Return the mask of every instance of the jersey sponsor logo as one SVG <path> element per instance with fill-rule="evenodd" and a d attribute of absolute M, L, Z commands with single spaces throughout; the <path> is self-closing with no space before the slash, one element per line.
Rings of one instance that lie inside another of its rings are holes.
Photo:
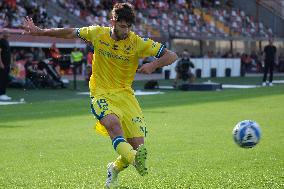
<path fill-rule="evenodd" d="M 116 54 L 112 54 L 111 52 L 101 49 L 98 50 L 99 55 L 101 55 L 105 57 L 114 59 L 119 60 L 121 60 L 125 62 L 129 62 L 130 61 L 129 58 L 121 55 Z"/>
<path fill-rule="evenodd" d="M 110 45 L 110 44 L 101 40 L 99 40 L 100 44 L 105 45 L 109 47 Z"/>
<path fill-rule="evenodd" d="M 112 49 L 114 50 L 118 50 L 118 45 L 114 44 L 113 45 Z"/>

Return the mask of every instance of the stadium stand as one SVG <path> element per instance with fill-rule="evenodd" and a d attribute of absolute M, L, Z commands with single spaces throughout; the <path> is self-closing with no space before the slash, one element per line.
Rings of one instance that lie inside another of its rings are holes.
<path fill-rule="evenodd" d="M 282 0 L 275 0 L 271 1 L 265 0 L 257 0 L 257 3 L 262 5 L 270 9 L 274 12 L 279 15 L 283 18 L 284 18 L 284 1 Z"/>
<path fill-rule="evenodd" d="M 186 1 L 176 1 L 178 2 L 162 0 L 154 2 L 152 1 L 135 1 L 135 6 L 138 11 L 138 22 L 140 27 L 135 27 L 134 31 L 141 35 L 146 35 L 149 37 L 167 37 L 171 36 L 190 37 L 202 36 L 209 37 L 215 36 L 223 37 L 234 36 L 257 37 L 268 37 L 273 35 L 272 30 L 264 26 L 262 22 L 256 22 L 253 16 L 246 15 L 245 12 L 237 9 L 231 9 L 231 8 L 216 2 L 213 5 L 219 4 L 219 7 L 212 9 L 212 3 L 207 3 L 211 1 L 202 1 L 202 3 L 196 0 Z M 62 7 L 67 9 L 75 15 L 84 19 L 89 24 L 97 24 L 108 25 L 108 20 L 109 18 L 107 14 L 111 4 L 109 1 L 91 1 L 53 0 L 56 2 Z"/>
<path fill-rule="evenodd" d="M 134 4 L 138 11 L 137 18 L 138 25 L 134 27 L 134 31 L 146 37 L 168 37 L 172 36 L 187 37 L 228 37 L 232 36 L 255 37 L 265 37 L 274 36 L 271 28 L 266 28 L 262 22 L 256 22 L 253 16 L 247 15 L 244 11 L 237 9 L 232 9 L 226 5 L 221 4 L 216 2 L 212 5 L 211 1 L 203 1 L 191 0 L 187 1 L 181 0 L 176 2 L 163 0 L 157 1 L 147 1 L 137 0 Z M 39 1 L 41 2 L 21 0 L 16 1 L 10 0 L 6 0 L 0 3 L 0 27 L 19 28 L 22 18 L 28 15 L 32 17 L 37 24 L 42 27 L 70 27 L 73 18 L 70 20 L 64 16 L 64 12 L 60 11 L 60 8 L 67 10 L 76 17 L 81 19 L 82 23 L 80 25 L 98 24 L 106 26 L 109 25 L 109 15 L 106 13 L 111 9 L 112 1 L 106 0 L 98 1 L 79 0 L 81 1 L 69 0 L 52 0 L 52 3 L 45 1 Z M 49 4 L 58 4 L 52 8 L 58 7 L 57 14 L 48 14 L 46 8 Z M 218 7 L 214 6 L 218 3 Z M 264 1 L 260 1 L 262 4 Z"/>
<path fill-rule="evenodd" d="M 137 24 L 132 29 L 141 36 L 153 38 L 159 41 L 165 42 L 175 38 L 189 39 L 196 40 L 200 46 L 203 40 L 228 40 L 235 39 L 240 40 L 264 39 L 270 37 L 275 36 L 274 30 L 270 28 L 259 18 L 257 18 L 248 11 L 233 5 L 234 0 L 161 0 L 155 1 L 143 0 L 129 1 L 133 3 L 137 11 Z M 23 46 L 28 47 L 36 47 L 49 48 L 52 42 L 58 43 L 58 48 L 73 48 L 75 44 L 81 48 L 86 46 L 77 41 L 59 39 L 53 40 L 50 38 L 40 37 L 42 38 L 25 35 L 19 37 L 22 20 L 26 15 L 32 17 L 36 24 L 43 28 L 50 27 L 78 27 L 97 24 L 105 26 L 109 26 L 109 17 L 108 12 L 112 9 L 112 4 L 117 1 L 111 0 L 39 0 L 35 1 L 21 0 L 4 0 L 0 2 L 0 33 L 2 28 L 10 28 L 11 34 L 12 46 L 19 47 Z M 224 49 L 220 50 L 195 46 L 195 49 L 205 48 L 202 52 L 191 52 L 191 57 L 217 58 L 240 58 L 243 69 L 247 72 L 261 72 L 261 67 L 260 63 L 262 55 L 260 51 L 261 47 L 246 52 L 244 48 L 237 49 Z M 254 0 L 258 3 L 277 13 L 279 16 L 283 17 L 284 6 L 282 0 L 275 0 L 273 4 L 263 0 Z M 23 52 L 14 50 L 17 55 L 17 61 L 22 61 L 21 57 L 25 57 L 24 53 L 30 53 L 30 49 L 26 48 Z M 284 70 L 283 53 L 279 57 L 279 70 Z M 183 49 L 175 49 L 179 52 Z M 208 47 L 212 43 L 208 42 Z"/>

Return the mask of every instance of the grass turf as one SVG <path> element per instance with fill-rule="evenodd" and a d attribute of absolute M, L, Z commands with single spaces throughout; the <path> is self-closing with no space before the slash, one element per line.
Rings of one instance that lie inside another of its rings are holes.
<path fill-rule="evenodd" d="M 149 175 L 145 177 L 140 177 L 132 166 L 119 175 L 120 187 L 125 189 L 142 188 L 255 188 L 284 188 L 284 92 L 284 85 L 277 85 L 273 87 L 264 87 L 252 89 L 225 90 L 217 92 L 194 92 L 168 91 L 163 95 L 144 96 L 138 97 L 148 124 L 148 134 L 146 143 L 149 153 Z M 90 112 L 88 97 L 74 95 L 75 91 L 67 89 L 63 90 L 35 90 L 23 91 L 16 88 L 8 92 L 15 98 L 24 97 L 28 103 L 22 105 L 0 106 L 0 188 L 103 188 L 106 175 L 106 166 L 108 162 L 114 160 L 117 156 L 111 145 L 111 141 L 94 133 L 92 127 L 95 122 Z M 237 122 L 245 119 L 255 120 L 260 124 L 262 131 L 262 139 L 256 147 L 251 149 L 243 149 L 236 146 L 233 141 L 231 132 Z M 224 83 L 242 83 L 255 84 L 261 79 L 257 78 L 234 78 L 220 80 Z M 138 82 L 133 87 L 140 88 L 144 83 Z M 81 84 L 81 90 L 85 92 L 86 86 Z"/>

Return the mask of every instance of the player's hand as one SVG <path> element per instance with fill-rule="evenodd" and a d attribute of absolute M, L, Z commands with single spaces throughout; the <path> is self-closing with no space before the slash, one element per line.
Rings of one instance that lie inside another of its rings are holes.
<path fill-rule="evenodd" d="M 144 64 L 140 67 L 141 68 L 136 71 L 139 73 L 146 74 L 150 74 L 156 70 L 156 67 L 154 62 L 151 62 L 149 63 Z"/>
<path fill-rule="evenodd" d="M 33 21 L 32 18 L 28 17 L 25 17 L 24 19 L 23 26 L 22 26 L 24 30 L 23 34 L 27 34 L 25 33 L 29 34 L 34 35 L 39 35 L 42 30 L 42 29 L 36 26 Z"/>

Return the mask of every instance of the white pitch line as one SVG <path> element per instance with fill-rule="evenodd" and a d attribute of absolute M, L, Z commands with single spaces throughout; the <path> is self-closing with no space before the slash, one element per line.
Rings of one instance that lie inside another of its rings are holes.
<path fill-rule="evenodd" d="M 253 88 L 260 87 L 260 85 L 238 85 L 226 84 L 222 84 L 222 88 L 229 88 L 244 89 Z"/>
<path fill-rule="evenodd" d="M 284 83 L 284 80 L 275 80 L 271 83 L 282 84 Z"/>
<path fill-rule="evenodd" d="M 22 102 L 10 101 L 0 101 L 0 105 L 10 105 L 19 104 L 23 104 L 26 102 Z"/>

